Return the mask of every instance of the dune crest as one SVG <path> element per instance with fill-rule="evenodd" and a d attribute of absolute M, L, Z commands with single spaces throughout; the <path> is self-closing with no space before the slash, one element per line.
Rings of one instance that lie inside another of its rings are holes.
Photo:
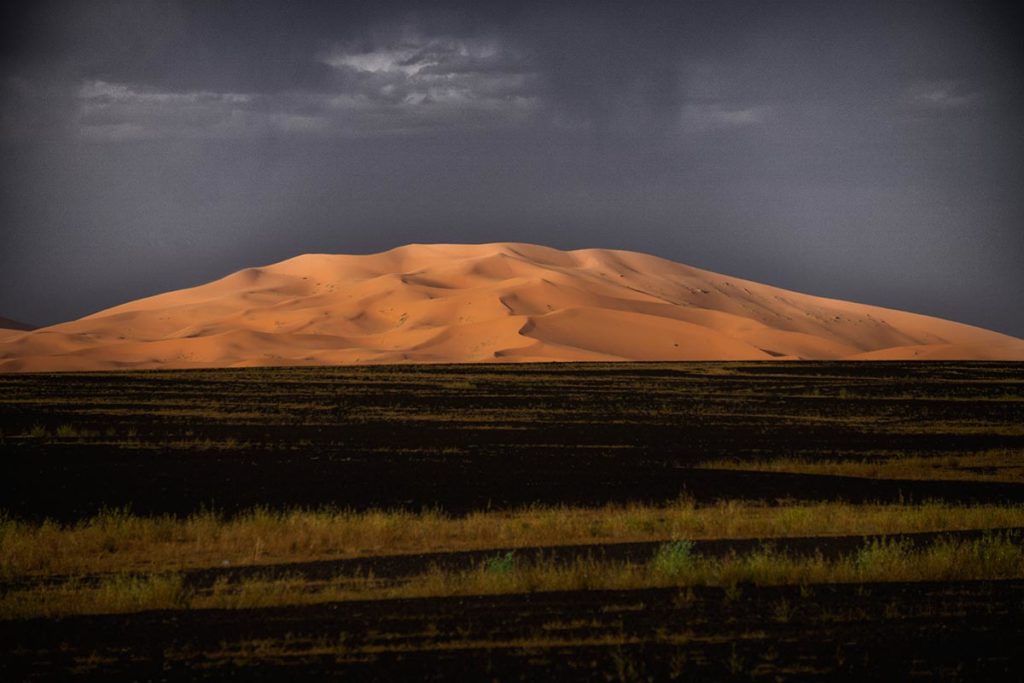
<path fill-rule="evenodd" d="M 529 244 L 499 243 L 478 245 L 409 245 L 372 255 L 307 254 L 264 267 L 244 269 L 208 284 L 132 301 L 73 321 L 31 331 L 6 331 L 0 338 L 0 371 L 39 371 L 389 363 L 662 360 L 853 359 L 969 359 L 1024 360 L 1024 341 L 1003 334 L 932 317 L 802 294 L 706 271 L 641 253 L 599 249 L 565 251 Z"/>

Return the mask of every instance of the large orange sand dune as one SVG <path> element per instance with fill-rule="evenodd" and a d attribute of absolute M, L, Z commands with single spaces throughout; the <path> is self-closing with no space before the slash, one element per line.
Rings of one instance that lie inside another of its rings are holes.
<path fill-rule="evenodd" d="M 35 371 L 377 363 L 664 360 L 851 359 L 1024 359 L 1024 341 L 998 333 L 926 316 L 801 294 L 709 272 L 640 253 L 597 249 L 566 251 L 526 244 L 498 243 L 482 245 L 409 245 L 371 256 L 308 254 L 265 267 L 245 269 L 209 284 L 137 300 L 73 321 L 32 331 L 0 333 L 0 371 Z"/>

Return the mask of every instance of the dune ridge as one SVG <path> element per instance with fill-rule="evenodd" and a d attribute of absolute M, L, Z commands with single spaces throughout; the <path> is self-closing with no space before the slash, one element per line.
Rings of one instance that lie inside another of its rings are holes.
<path fill-rule="evenodd" d="M 28 331 L 37 329 L 37 326 L 0 316 L 0 330 L 5 332 L 16 331 Z"/>
<path fill-rule="evenodd" d="M 518 242 L 474 245 L 413 244 L 371 255 L 306 254 L 264 267 L 248 268 L 206 284 L 133 301 L 69 322 L 29 331 L 6 331 L 0 335 L 0 372 L 289 365 L 473 362 L 672 360 L 870 359 L 879 360 L 922 359 L 1024 360 L 1024 341 L 1007 335 L 928 316 L 802 294 L 706 271 L 641 253 L 601 249 L 566 251 Z"/>

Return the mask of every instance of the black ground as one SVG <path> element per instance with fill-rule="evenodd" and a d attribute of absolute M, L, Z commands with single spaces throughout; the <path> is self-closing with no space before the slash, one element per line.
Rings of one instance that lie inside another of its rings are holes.
<path fill-rule="evenodd" d="M 921 456 L 947 459 L 995 449 L 1017 458 L 1024 445 L 1024 365 L 995 363 L 726 363 L 273 369 L 56 375 L 0 375 L 0 508 L 15 518 L 74 521 L 104 508 L 129 506 L 137 514 L 187 514 L 204 506 L 230 512 L 253 507 L 440 508 L 454 513 L 535 503 L 566 504 L 669 500 L 685 494 L 700 502 L 722 499 L 787 500 L 1023 502 L 1024 484 L 969 481 L 898 481 L 826 476 L 692 469 L 696 463 L 717 458 L 769 460 L 778 457 L 878 460 Z M 344 603 L 251 610 L 192 610 L 0 622 L 0 678 L 208 679 L 483 680 L 768 680 L 826 678 L 856 680 L 1024 680 L 1024 581 L 991 582 L 575 592 Z M 371 568 L 379 575 L 401 576 L 434 563 L 470 566 L 490 552 L 307 564 L 276 569 L 313 580 Z M 643 561 L 655 545 L 628 545 L 542 551 Z M 788 552 L 848 553 L 864 541 L 851 538 L 786 541 Z M 202 569 L 187 579 L 200 588 L 219 577 L 239 579 L 266 568 Z M 698 551 L 713 554 L 753 540 L 704 543 Z"/>
<path fill-rule="evenodd" d="M 729 498 L 876 501 L 939 499 L 967 501 L 1024 501 L 1024 486 L 989 482 L 874 481 L 841 477 L 690 469 L 695 463 L 714 458 L 769 459 L 776 456 L 879 459 L 919 455 L 949 457 L 993 449 L 1024 449 L 1024 371 L 1020 364 L 766 363 L 758 364 L 682 364 L 389 367 L 55 375 L 0 375 L 0 502 L 12 515 L 73 520 L 104 508 L 129 506 L 137 513 L 188 513 L 203 505 L 229 511 L 255 506 L 434 507 L 454 512 L 545 503 L 570 505 L 671 499 L 684 494 L 701 501 Z"/>
<path fill-rule="evenodd" d="M 808 588 L 740 586 L 734 589 L 603 591 L 344 603 L 267 609 L 181 611 L 70 618 L 57 621 L 0 622 L 0 639 L 7 653 L 2 661 L 9 680 L 84 677 L 124 680 L 233 679 L 244 680 L 458 680 L 462 681 L 667 680 L 1020 680 L 1024 663 L 1024 581 L 966 583 L 837 585 Z"/>

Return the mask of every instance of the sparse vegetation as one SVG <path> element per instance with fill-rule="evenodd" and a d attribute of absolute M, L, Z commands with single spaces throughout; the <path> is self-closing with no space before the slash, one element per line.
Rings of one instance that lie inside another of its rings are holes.
<path fill-rule="evenodd" d="M 351 600 L 591 590 L 617 590 L 678 586 L 723 586 L 726 600 L 738 600 L 742 595 L 741 585 L 793 585 L 882 582 L 1024 579 L 1024 548 L 1018 535 L 991 534 L 975 540 L 941 539 L 919 548 L 899 540 L 873 542 L 851 556 L 830 560 L 820 556 L 789 556 L 766 546 L 752 552 L 719 558 L 692 557 L 687 545 L 667 545 L 647 564 L 607 562 L 590 558 L 564 563 L 544 559 L 518 563 L 510 552 L 490 559 L 473 570 L 446 571 L 436 568 L 399 582 L 384 582 L 374 577 L 342 577 L 314 584 L 295 578 L 268 579 L 254 578 L 235 583 L 220 581 L 207 591 L 186 592 L 179 574 L 163 574 L 140 577 L 113 574 L 94 585 L 75 581 L 10 590 L 0 597 L 0 615 L 4 618 L 185 608 L 247 608 Z M 789 606 L 776 609 L 775 618 L 789 619 Z"/>
<path fill-rule="evenodd" d="M 722 469 L 746 471 L 779 472 L 891 479 L 926 480 L 973 480 L 1024 483 L 1024 449 L 994 449 L 986 452 L 960 454 L 955 456 L 900 456 L 870 460 L 852 458 L 840 460 L 824 458 L 818 459 L 781 457 L 768 460 L 748 460 L 720 459 L 703 462 L 700 467 L 710 469 Z"/>
<path fill-rule="evenodd" d="M 509 551 L 494 556 L 486 560 L 484 566 L 486 572 L 494 574 L 509 574 L 515 569 L 515 556 L 514 551 Z"/>
<path fill-rule="evenodd" d="M 56 436 L 60 438 L 72 438 L 78 435 L 77 431 L 72 425 L 66 424 L 62 424 L 57 428 L 56 432 Z"/>
<path fill-rule="evenodd" d="M 685 499 L 667 505 L 649 506 L 638 505 L 580 508 L 535 506 L 513 511 L 479 512 L 454 517 L 440 512 L 301 510 L 280 512 L 261 508 L 231 517 L 202 511 L 181 519 L 168 516 L 144 517 L 117 508 L 69 525 L 50 521 L 34 523 L 0 517 L 0 577 L 173 569 L 256 563 L 265 564 L 380 555 L 582 543 L 677 540 L 663 546 L 666 567 L 686 564 L 691 540 L 718 538 L 775 538 L 809 536 L 833 536 L 1024 527 L 1024 505 L 955 505 L 936 501 L 913 505 L 857 505 L 833 502 L 774 505 L 734 500 L 703 507 Z"/>
<path fill-rule="evenodd" d="M 1024 380 L 1019 363 L 642 363 L 256 369 L 0 376 L 0 643 L 0 679 L 65 678 L 71 674 L 154 679 L 204 666 L 203 676 L 247 678 L 247 665 L 288 677 L 291 672 L 373 678 L 380 665 L 398 681 L 426 667 L 451 674 L 449 663 L 498 678 L 566 678 L 685 679 L 837 677 L 871 679 L 883 671 L 901 679 L 932 675 L 991 681 L 1022 670 L 1017 644 L 1024 635 L 1024 478 Z"/>
<path fill-rule="evenodd" d="M 694 543 L 688 540 L 678 540 L 662 544 L 652 562 L 652 569 L 657 573 L 673 577 L 679 576 L 691 569 L 695 560 L 693 551 Z"/>
<path fill-rule="evenodd" d="M 188 594 L 184 589 L 181 576 L 177 574 L 167 574 L 140 576 L 124 574 L 114 574 L 94 583 L 75 580 L 48 585 L 44 588 L 5 591 L 0 597 L 0 614 L 2 618 L 49 617 L 74 614 L 121 613 L 155 609 L 177 609 L 189 607 Z"/>

